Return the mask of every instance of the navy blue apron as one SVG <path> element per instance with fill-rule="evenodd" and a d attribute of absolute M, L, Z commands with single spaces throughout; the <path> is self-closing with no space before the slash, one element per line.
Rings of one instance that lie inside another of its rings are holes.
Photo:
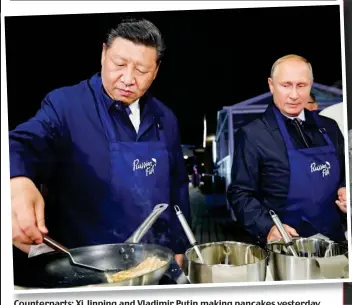
<path fill-rule="evenodd" d="M 290 182 L 288 195 L 286 205 L 277 212 L 282 222 L 296 229 L 297 233 L 303 237 L 308 237 L 320 233 L 336 241 L 346 240 L 343 232 L 341 215 L 335 202 L 340 180 L 340 172 L 339 163 L 334 146 L 324 128 L 320 125 L 320 120 L 317 114 L 313 112 L 313 117 L 317 125 L 324 137 L 328 145 L 326 146 L 301 149 L 295 149 L 287 130 L 283 116 L 276 107 L 273 107 L 278 124 L 280 130 L 286 145 L 290 168 Z"/>
<path fill-rule="evenodd" d="M 163 203 L 170 204 L 170 174 L 169 157 L 164 132 L 155 121 L 154 126 L 157 130 L 158 140 L 146 142 L 140 142 L 136 141 L 126 142 L 119 141 L 119 136 L 114 128 L 112 119 L 104 102 L 102 85 L 101 81 L 91 82 L 95 96 L 99 115 L 108 141 L 110 156 L 110 186 L 106 199 L 101 202 L 101 208 L 104 218 L 100 223 L 100 238 L 99 243 L 115 243 L 124 242 L 148 216 L 156 205 Z M 141 241 L 145 243 L 156 243 L 170 248 L 170 224 L 171 210 L 170 206 L 159 218 Z"/>

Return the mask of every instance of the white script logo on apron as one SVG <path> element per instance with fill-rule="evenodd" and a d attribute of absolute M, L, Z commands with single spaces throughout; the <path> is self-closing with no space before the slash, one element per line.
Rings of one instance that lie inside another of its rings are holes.
<path fill-rule="evenodd" d="M 146 176 L 149 176 L 155 173 L 155 169 L 157 162 L 157 161 L 155 158 L 151 158 L 151 161 L 146 161 L 142 162 L 141 163 L 139 159 L 135 159 L 133 162 L 133 171 L 141 170 L 145 170 Z"/>
<path fill-rule="evenodd" d="M 315 162 L 311 164 L 311 172 L 322 172 L 322 176 L 324 177 L 329 175 L 330 173 L 330 171 L 329 171 L 331 167 L 330 163 L 327 160 L 324 164 L 316 165 L 316 163 Z"/>

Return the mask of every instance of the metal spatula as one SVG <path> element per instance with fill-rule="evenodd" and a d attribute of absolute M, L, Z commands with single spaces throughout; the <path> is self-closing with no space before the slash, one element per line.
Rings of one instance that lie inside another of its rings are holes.
<path fill-rule="evenodd" d="M 182 227 L 190 243 L 194 248 L 195 252 L 196 252 L 199 259 L 201 263 L 204 263 L 204 260 L 200 251 L 197 245 L 197 242 L 186 220 L 182 212 L 179 207 L 180 206 L 175 205 L 174 208 L 175 210 Z"/>
<path fill-rule="evenodd" d="M 44 236 L 43 238 L 43 242 L 50 247 L 58 251 L 66 254 L 69 256 L 72 263 L 74 265 L 90 269 L 96 271 L 103 272 L 114 271 L 117 269 L 113 270 L 107 270 L 95 267 L 95 266 L 88 265 L 76 262 L 74 258 L 71 254 L 68 248 L 65 247 L 56 241 L 51 238 L 47 236 Z"/>
<path fill-rule="evenodd" d="M 160 215 L 162 213 L 168 208 L 168 204 L 157 204 L 147 218 L 143 222 L 129 238 L 124 243 L 139 243 L 139 242 L 150 228 L 153 225 Z M 58 251 L 66 254 L 69 256 L 72 263 L 74 265 L 90 269 L 96 271 L 108 273 L 109 272 L 113 272 L 120 271 L 120 269 L 104 269 L 100 268 L 90 265 L 79 263 L 73 257 L 68 248 L 65 247 L 59 243 L 48 236 L 44 236 L 43 239 L 45 244 L 50 247 Z"/>

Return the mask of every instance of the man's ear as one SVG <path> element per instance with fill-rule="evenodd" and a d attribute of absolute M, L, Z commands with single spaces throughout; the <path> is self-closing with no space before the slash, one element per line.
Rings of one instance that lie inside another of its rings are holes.
<path fill-rule="evenodd" d="M 269 88 L 271 93 L 273 93 L 274 89 L 273 86 L 273 82 L 272 78 L 268 78 L 268 82 Z"/>
<path fill-rule="evenodd" d="M 156 77 L 158 73 L 161 62 L 161 60 L 157 65 L 155 72 L 154 70 L 153 80 L 155 80 Z"/>
<path fill-rule="evenodd" d="M 107 47 L 105 43 L 104 42 L 102 46 L 101 60 L 101 64 L 102 66 L 105 59 L 106 55 Z"/>

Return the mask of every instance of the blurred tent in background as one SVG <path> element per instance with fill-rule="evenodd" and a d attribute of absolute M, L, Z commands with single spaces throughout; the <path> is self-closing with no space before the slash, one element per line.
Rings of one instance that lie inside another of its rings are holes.
<path fill-rule="evenodd" d="M 345 103 L 341 102 L 334 105 L 328 107 L 322 110 L 319 114 L 326 117 L 330 118 L 336 121 L 340 129 L 342 134 L 346 134 L 345 132 L 344 125 L 345 127 L 344 120 L 344 113 L 343 115 L 344 104 Z"/>

